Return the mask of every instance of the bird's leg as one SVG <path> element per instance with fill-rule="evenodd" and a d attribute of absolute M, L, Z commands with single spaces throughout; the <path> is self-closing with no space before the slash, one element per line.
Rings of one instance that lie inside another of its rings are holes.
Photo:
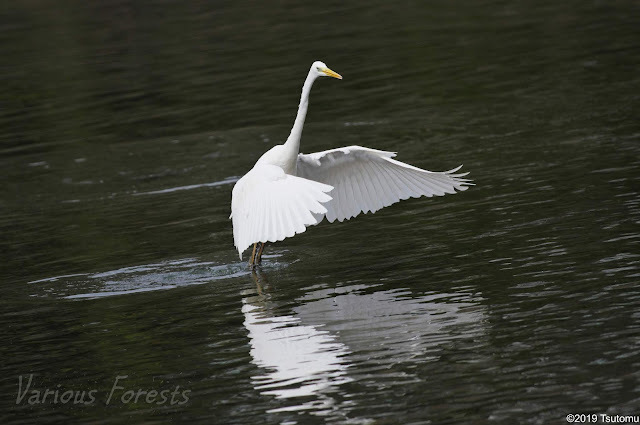
<path fill-rule="evenodd" d="M 261 264 L 261 259 L 264 249 L 266 245 L 266 241 L 265 243 L 261 243 L 261 245 L 257 255 L 256 262 L 257 264 Z"/>
<path fill-rule="evenodd" d="M 254 267 L 254 264 L 256 252 L 257 243 L 254 243 L 254 245 L 251 256 L 249 262 L 249 267 L 252 268 Z"/>
<path fill-rule="evenodd" d="M 255 265 L 259 265 L 260 263 L 260 253 L 262 249 L 263 245 L 263 243 L 261 242 L 257 242 L 257 249 L 254 262 Z"/>

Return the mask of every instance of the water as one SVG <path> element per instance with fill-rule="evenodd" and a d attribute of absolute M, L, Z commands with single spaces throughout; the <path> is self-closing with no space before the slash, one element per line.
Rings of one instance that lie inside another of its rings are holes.
<path fill-rule="evenodd" d="M 565 423 L 567 413 L 640 415 L 640 122 L 640 51 L 639 8 L 635 2 L 465 2 L 321 4 L 166 2 L 143 5 L 116 1 L 97 4 L 12 4 L 1 11 L 2 65 L 0 163 L 4 175 L 0 191 L 1 305 L 0 422 L 5 423 L 342 423 L 365 424 Z M 263 268 L 252 274 L 233 250 L 229 208 L 232 185 L 267 148 L 286 139 L 308 65 L 319 58 L 345 78 L 315 84 L 301 148 L 307 152 L 354 144 L 399 152 L 399 159 L 435 171 L 463 165 L 477 185 L 458 195 L 408 201 L 345 223 L 324 224 L 267 249 Z M 85 391 L 84 404 L 61 400 Z"/>

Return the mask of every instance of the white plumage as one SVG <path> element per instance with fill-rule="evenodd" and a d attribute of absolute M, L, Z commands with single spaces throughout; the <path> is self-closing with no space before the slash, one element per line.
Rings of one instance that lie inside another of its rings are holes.
<path fill-rule="evenodd" d="M 461 167 L 445 172 L 430 172 L 393 159 L 396 153 L 355 146 L 351 146 L 310 154 L 300 154 L 298 158 L 298 176 L 330 185 L 334 188 L 331 192 L 332 200 L 323 205 L 328 209 L 325 215 L 329 222 L 348 220 L 361 213 L 376 212 L 382 208 L 408 198 L 440 196 L 466 190 L 470 180 L 461 178 L 469 173 L 455 174 Z"/>
<path fill-rule="evenodd" d="M 373 212 L 404 199 L 426 196 L 440 196 L 466 190 L 471 181 L 463 178 L 467 173 L 456 173 L 461 167 L 445 172 L 431 172 L 394 160 L 395 153 L 356 146 L 351 146 L 309 154 L 299 154 L 299 144 L 308 105 L 309 92 L 315 79 L 320 76 L 343 77 L 329 69 L 321 62 L 314 62 L 304 84 L 297 116 L 290 135 L 285 144 L 276 146 L 264 154 L 250 171 L 237 182 L 233 189 L 231 207 L 232 211 L 234 242 L 242 259 L 242 252 L 254 243 L 279 241 L 305 231 L 308 226 L 318 224 L 325 216 L 329 222 L 347 220 L 361 213 Z M 255 260 L 259 262 L 262 249 Z"/>
<path fill-rule="evenodd" d="M 275 242 L 305 231 L 307 226 L 318 223 L 313 214 L 323 214 L 328 211 L 322 203 L 332 200 L 327 193 L 332 190 L 331 186 L 288 174 L 278 166 L 266 164 L 257 164 L 253 169 L 237 182 L 233 189 L 232 204 L 232 220 L 235 245 L 239 252 L 241 259 L 243 251 L 255 242 Z"/>

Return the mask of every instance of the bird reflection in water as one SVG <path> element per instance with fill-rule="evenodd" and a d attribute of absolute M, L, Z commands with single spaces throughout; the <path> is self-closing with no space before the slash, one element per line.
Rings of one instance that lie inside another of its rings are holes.
<path fill-rule="evenodd" d="M 290 315 L 275 315 L 270 307 L 269 284 L 264 273 L 259 269 L 251 271 L 256 285 L 257 295 L 244 297 L 242 311 L 245 317 L 244 324 L 249 334 L 253 363 L 268 371 L 251 379 L 254 387 L 263 394 L 272 395 L 280 399 L 304 397 L 305 402 L 280 409 L 275 409 L 269 412 L 283 411 L 312 410 L 317 411 L 337 410 L 337 402 L 331 395 L 339 385 L 351 381 L 346 375 L 347 364 L 345 356 L 348 352 L 348 348 L 327 331 L 322 331 L 315 327 L 302 324 L 300 318 Z"/>
<path fill-rule="evenodd" d="M 476 289 L 468 287 L 452 288 L 451 292 L 424 292 L 419 295 L 406 288 L 386 288 L 381 282 L 370 285 L 355 283 L 346 286 L 326 287 L 309 291 L 292 308 L 290 314 L 278 315 L 275 302 L 270 301 L 270 286 L 263 271 L 257 267 L 253 272 L 257 293 L 245 294 L 243 301 L 244 325 L 248 328 L 253 363 L 267 371 L 252 378 L 252 385 L 263 394 L 273 395 L 287 406 L 268 411 L 308 411 L 313 414 L 340 418 L 344 424 L 358 402 L 347 394 L 350 386 L 342 384 L 351 382 L 368 386 L 371 370 L 384 370 L 385 385 L 401 389 L 410 384 L 421 385 L 421 378 L 413 372 L 418 364 L 433 363 L 436 372 L 441 356 L 458 347 L 476 346 L 485 336 L 485 307 L 479 302 L 482 298 Z M 475 368 L 474 363 L 470 362 L 459 367 Z"/>

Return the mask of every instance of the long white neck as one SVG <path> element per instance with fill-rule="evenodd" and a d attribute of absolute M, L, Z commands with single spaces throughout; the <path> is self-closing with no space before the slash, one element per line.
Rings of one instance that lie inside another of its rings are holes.
<path fill-rule="evenodd" d="M 310 70 L 303 87 L 297 115 L 293 126 L 291 132 L 284 145 L 287 151 L 287 153 L 297 159 L 297 156 L 299 152 L 300 140 L 306 116 L 311 88 L 317 76 Z"/>

